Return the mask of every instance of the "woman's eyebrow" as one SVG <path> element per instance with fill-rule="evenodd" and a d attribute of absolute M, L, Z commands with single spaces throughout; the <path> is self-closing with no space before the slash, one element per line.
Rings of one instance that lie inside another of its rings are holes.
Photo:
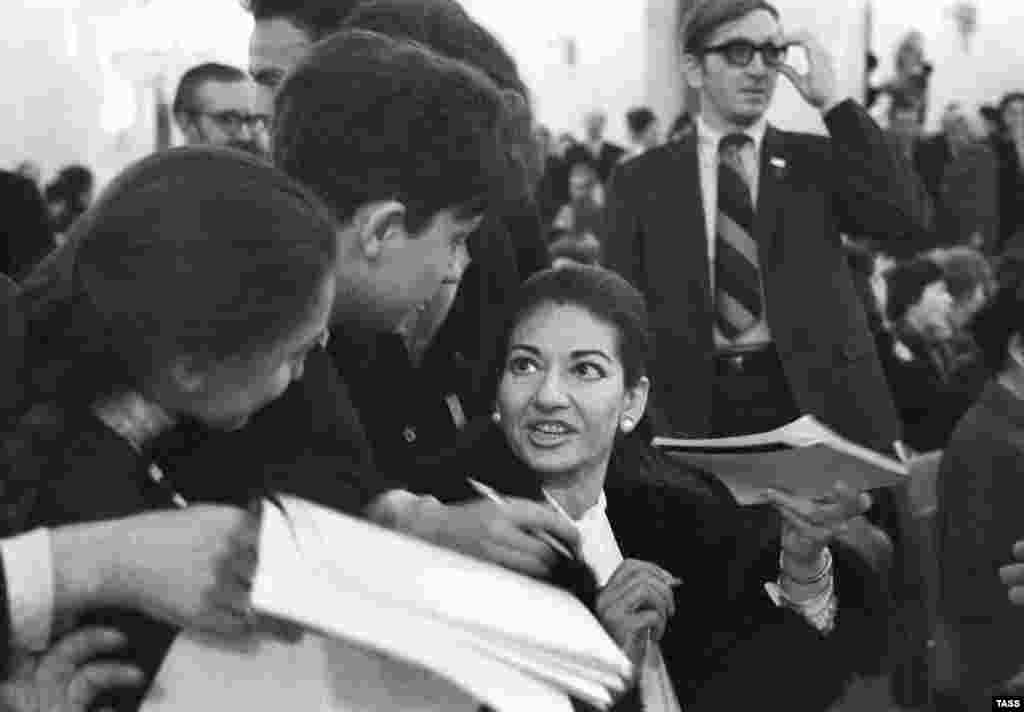
<path fill-rule="evenodd" d="M 570 355 L 573 359 L 588 358 L 586 357 L 598 356 L 610 362 L 613 360 L 607 353 L 599 349 L 586 349 L 582 350 L 573 350 Z"/>

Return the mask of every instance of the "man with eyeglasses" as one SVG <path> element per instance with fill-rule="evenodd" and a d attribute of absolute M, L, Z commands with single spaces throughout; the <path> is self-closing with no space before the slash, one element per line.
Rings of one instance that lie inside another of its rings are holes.
<path fill-rule="evenodd" d="M 185 138 L 188 145 L 228 145 L 265 156 L 268 149 L 268 132 L 271 114 L 270 98 L 239 68 L 209 61 L 189 69 L 180 80 L 172 108 L 175 119 Z"/>
<path fill-rule="evenodd" d="M 892 254 L 913 252 L 928 241 L 932 206 L 908 162 L 890 150 L 883 132 L 859 104 L 840 95 L 830 53 L 809 32 L 784 32 L 778 9 L 763 0 L 705 0 L 683 18 L 680 28 L 685 82 L 700 96 L 695 132 L 681 141 L 653 149 L 617 168 L 608 190 L 605 264 L 625 275 L 646 294 L 657 353 L 652 366 L 654 425 L 659 434 L 693 437 L 718 437 L 767 431 L 809 413 L 852 441 L 892 453 L 902 429 L 843 252 L 842 234 L 870 236 Z M 842 548 L 833 538 L 827 547 L 811 547 L 805 560 L 780 557 L 780 581 L 818 578 L 823 588 L 774 601 L 806 617 L 809 626 L 820 626 L 812 612 L 839 600 L 837 636 L 842 628 L 844 592 L 853 580 L 833 577 L 830 553 L 842 554 Z M 828 137 L 779 130 L 765 120 L 781 74 L 810 105 L 822 113 Z M 904 494 L 873 492 L 872 518 L 883 526 L 897 547 L 893 567 L 908 566 L 903 543 L 908 520 Z M 807 517 L 781 505 L 751 508 L 751 519 L 767 533 L 794 535 L 794 522 L 808 523 Z M 786 60 L 795 46 L 807 53 L 807 73 L 798 73 Z M 843 647 L 871 649 L 869 630 Z M 909 588 L 893 592 L 902 603 L 915 595 Z M 875 546 L 862 543 L 862 554 Z"/>
<path fill-rule="evenodd" d="M 658 351 L 652 380 L 663 433 L 692 436 L 723 436 L 768 430 L 810 413 L 850 439 L 886 451 L 900 436 L 900 427 L 842 251 L 841 233 L 871 236 L 892 251 L 909 253 L 926 236 L 931 207 L 909 164 L 891 153 L 882 131 L 856 101 L 840 96 L 829 52 L 808 32 L 784 32 L 777 8 L 762 0 L 710 0 L 699 4 L 681 24 L 685 81 L 700 94 L 695 136 L 658 148 L 620 166 L 610 182 L 608 208 L 607 263 L 643 289 L 651 306 Z M 807 103 L 822 113 L 829 137 L 782 131 L 765 120 L 780 76 L 785 76 Z M 785 61 L 795 45 L 807 52 L 807 73 L 801 74 Z"/>

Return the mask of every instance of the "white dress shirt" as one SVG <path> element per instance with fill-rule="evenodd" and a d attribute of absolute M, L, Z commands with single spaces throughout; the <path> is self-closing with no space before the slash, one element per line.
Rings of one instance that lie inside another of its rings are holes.
<path fill-rule="evenodd" d="M 583 560 L 593 571 L 599 587 L 604 587 L 624 560 L 606 513 L 607 501 L 603 490 L 597 503 L 585 511 L 579 520 L 572 519 L 556 500 L 545 491 L 545 495 L 549 503 L 568 520 L 573 523 L 579 533 Z M 647 646 L 640 676 L 640 690 L 645 712 L 682 712 L 674 691 L 659 645 L 653 641 Z"/>
<path fill-rule="evenodd" d="M 726 134 L 711 127 L 702 116 L 698 116 L 696 122 L 696 132 L 698 148 L 700 181 L 705 221 L 710 284 L 713 296 L 715 287 L 714 283 L 715 269 L 719 156 L 719 143 Z M 740 157 L 747 176 L 753 204 L 756 210 L 758 198 L 761 150 L 768 122 L 763 118 L 744 132 L 751 139 L 751 143 L 744 145 L 740 151 Z M 718 347 L 754 346 L 772 341 L 766 317 L 768 307 L 762 296 L 762 320 L 734 341 L 726 340 L 715 328 L 715 342 Z"/>

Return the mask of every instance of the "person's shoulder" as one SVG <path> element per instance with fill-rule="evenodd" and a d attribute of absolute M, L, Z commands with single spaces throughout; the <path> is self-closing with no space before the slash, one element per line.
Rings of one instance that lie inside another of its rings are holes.
<path fill-rule="evenodd" d="M 616 165 L 613 175 L 613 182 L 620 185 L 625 182 L 639 180 L 641 181 L 658 177 L 665 171 L 671 169 L 681 149 L 680 143 L 670 142 L 650 149 L 639 154 L 626 157 Z"/>

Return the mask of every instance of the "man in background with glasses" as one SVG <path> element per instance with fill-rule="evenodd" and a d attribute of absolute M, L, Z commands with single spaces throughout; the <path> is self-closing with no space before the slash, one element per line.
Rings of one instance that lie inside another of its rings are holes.
<path fill-rule="evenodd" d="M 266 155 L 268 148 L 269 125 L 271 114 L 270 99 L 243 70 L 224 64 L 209 62 L 190 68 L 180 80 L 173 104 L 173 115 L 188 145 L 208 144 L 233 146 L 260 155 Z"/>
<path fill-rule="evenodd" d="M 891 151 L 881 130 L 857 102 L 840 94 L 830 53 L 808 32 L 785 32 L 777 8 L 762 0 L 705 0 L 681 20 L 684 80 L 699 94 L 695 132 L 680 141 L 656 148 L 616 168 L 608 189 L 605 264 L 623 274 L 646 294 L 657 351 L 652 370 L 652 409 L 658 434 L 688 437 L 719 437 L 771 430 L 807 413 L 849 439 L 891 453 L 902 429 L 843 252 L 842 235 L 870 236 L 892 254 L 913 254 L 928 238 L 932 213 L 927 194 L 908 162 Z M 820 573 L 819 588 L 775 601 L 800 613 L 816 628 L 821 622 L 811 614 L 837 595 L 842 619 L 843 584 L 832 573 L 828 549 L 841 553 L 835 541 L 808 547 L 806 558 L 780 558 L 780 581 L 805 580 Z M 779 130 L 765 119 L 782 74 L 807 103 L 822 113 L 828 137 Z M 902 566 L 906 510 L 897 494 L 879 492 L 872 513 L 895 541 L 897 566 Z M 784 510 L 783 536 L 801 535 L 803 516 Z M 767 533 L 781 526 L 772 511 L 756 508 Z M 806 73 L 799 73 L 787 62 L 798 47 L 806 54 Z M 909 592 L 893 592 L 904 601 Z"/>
<path fill-rule="evenodd" d="M 700 94 L 695 133 L 683 141 L 656 148 L 620 166 L 612 177 L 607 208 L 606 262 L 644 290 L 651 306 L 658 352 L 652 380 L 663 433 L 693 437 L 731 435 L 769 430 L 804 414 L 812 414 L 851 440 L 887 451 L 900 436 L 899 423 L 842 253 L 841 234 L 870 236 L 893 252 L 912 253 L 927 234 L 931 209 L 925 192 L 909 165 L 891 152 L 882 131 L 857 102 L 839 95 L 831 56 L 809 32 L 784 32 L 777 9 L 763 0 L 709 0 L 699 4 L 681 25 L 685 81 Z M 781 74 L 823 115 L 829 137 L 787 132 L 770 125 L 766 118 Z M 807 72 L 800 75 L 786 60 L 799 46 L 807 53 Z"/>

